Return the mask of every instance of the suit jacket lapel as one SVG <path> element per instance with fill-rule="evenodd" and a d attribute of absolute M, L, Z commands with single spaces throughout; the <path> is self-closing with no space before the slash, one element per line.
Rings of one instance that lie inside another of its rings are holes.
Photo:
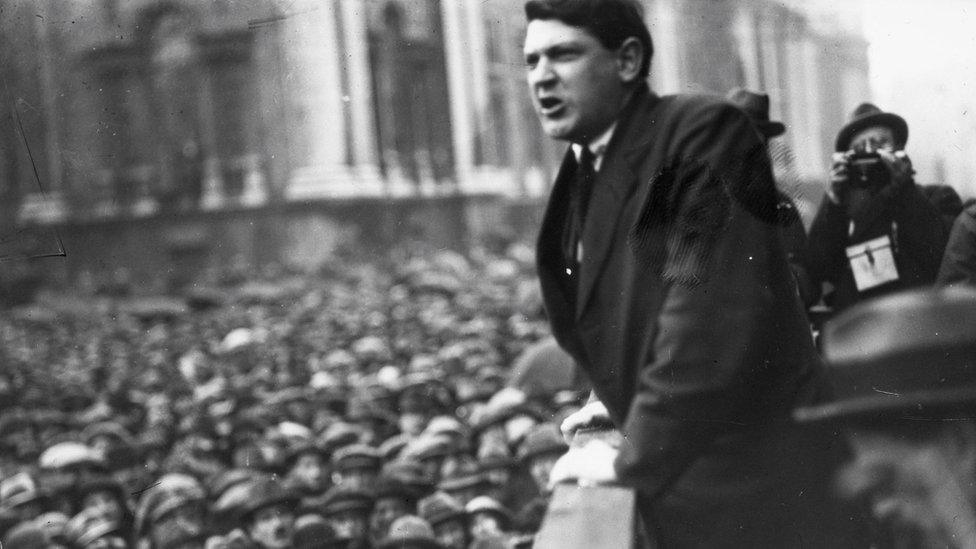
<path fill-rule="evenodd" d="M 536 249 L 538 269 L 546 310 L 552 323 L 557 326 L 570 326 L 574 317 L 571 305 L 575 300 L 566 293 L 572 290 L 566 285 L 565 270 L 566 266 L 562 246 L 566 221 L 566 217 L 569 213 L 569 186 L 571 185 L 575 166 L 572 150 L 568 149 L 556 178 L 543 219 Z M 569 343 L 558 333 L 557 337 L 565 348 Z"/>
<path fill-rule="evenodd" d="M 645 89 L 636 96 L 631 104 L 622 114 L 618 128 L 607 149 L 590 201 L 583 237 L 583 248 L 584 258 L 581 265 L 576 314 L 577 319 L 582 315 L 592 295 L 593 290 L 606 262 L 615 239 L 620 238 L 617 229 L 627 199 L 637 187 L 637 169 L 644 155 L 640 154 L 647 146 L 653 126 L 653 119 L 649 117 L 649 112 L 657 103 L 657 97 Z M 641 123 L 630 123 L 636 119 Z"/>

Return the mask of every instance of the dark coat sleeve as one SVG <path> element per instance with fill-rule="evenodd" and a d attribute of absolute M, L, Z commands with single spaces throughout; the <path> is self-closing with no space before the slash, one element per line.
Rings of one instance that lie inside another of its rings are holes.
<path fill-rule="evenodd" d="M 904 286 L 911 287 L 934 284 L 937 276 L 947 240 L 947 233 L 943 219 L 937 208 L 928 199 L 917 185 L 913 185 L 895 199 L 894 206 L 893 219 L 897 224 L 897 260 L 901 274 L 905 277 Z"/>
<path fill-rule="evenodd" d="M 959 215 L 953 225 L 941 264 L 937 279 L 937 285 L 944 286 L 959 284 L 972 286 L 976 287 L 976 207 L 971 207 Z"/>
<path fill-rule="evenodd" d="M 776 194 L 768 158 L 744 115 L 719 103 L 691 113 L 673 134 L 672 164 L 655 179 L 631 239 L 638 257 L 648 254 L 645 265 L 659 265 L 665 288 L 657 315 L 651 362 L 641 366 L 636 392 L 622 426 L 623 440 L 615 465 L 619 480 L 653 497 L 669 486 L 718 436 L 787 414 L 796 398 L 801 379 L 810 373 L 801 360 L 784 367 L 791 355 L 812 348 L 788 268 L 776 218 Z M 663 247 L 651 245 L 660 234 L 665 234 Z"/>
<path fill-rule="evenodd" d="M 831 202 L 825 194 L 822 200 L 810 229 L 803 263 L 814 285 L 821 287 L 823 282 L 830 282 L 836 286 L 846 267 L 843 261 L 847 239 L 848 225 L 849 221 L 842 207 Z"/>

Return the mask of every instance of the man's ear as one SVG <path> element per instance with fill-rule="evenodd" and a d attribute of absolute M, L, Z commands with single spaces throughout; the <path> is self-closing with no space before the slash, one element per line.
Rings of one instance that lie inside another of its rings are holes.
<path fill-rule="evenodd" d="M 628 37 L 617 50 L 617 58 L 618 74 L 622 82 L 626 83 L 630 83 L 637 79 L 639 74 L 643 59 L 646 53 L 642 44 L 636 37 Z"/>

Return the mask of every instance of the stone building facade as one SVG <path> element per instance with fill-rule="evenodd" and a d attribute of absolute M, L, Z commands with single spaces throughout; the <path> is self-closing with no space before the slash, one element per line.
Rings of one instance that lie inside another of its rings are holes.
<path fill-rule="evenodd" d="M 520 2 L 507 0 L 0 0 L 0 70 L 4 75 L 3 103 L 8 106 L 0 149 L 0 228 L 42 231 L 31 243 L 50 241 L 43 231 L 71 227 L 67 240 L 83 240 L 88 227 L 134 227 L 140 222 L 178 227 L 188 219 L 203 227 L 212 219 L 265 219 L 276 243 L 310 234 L 357 234 L 357 230 L 333 232 L 335 205 L 346 203 L 396 210 L 406 204 L 443 200 L 462 209 L 452 222 L 476 234 L 512 222 L 502 214 L 512 205 L 538 209 L 564 148 L 542 136 L 525 89 L 521 44 L 525 28 Z M 773 98 L 773 115 L 790 127 L 782 143 L 793 150 L 800 179 L 820 179 L 834 134 L 853 105 L 868 98 L 866 45 L 855 27 L 836 29 L 799 3 L 788 0 L 643 0 L 656 47 L 651 76 L 652 87 L 660 93 L 690 91 L 723 94 L 735 85 L 767 90 Z M 195 229 L 173 241 L 199 240 L 206 253 L 206 232 Z M 296 211 L 318 219 L 315 231 L 293 220 Z"/>

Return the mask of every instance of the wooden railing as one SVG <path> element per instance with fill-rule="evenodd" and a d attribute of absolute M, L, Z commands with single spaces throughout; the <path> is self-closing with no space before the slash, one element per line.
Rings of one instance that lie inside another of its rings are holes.
<path fill-rule="evenodd" d="M 598 486 L 580 486 L 568 483 L 556 485 L 541 528 L 533 545 L 534 549 L 588 549 L 592 548 L 611 549 L 650 549 L 654 547 L 637 539 L 636 497 L 633 489 L 610 485 Z M 601 440 L 615 447 L 619 446 L 622 437 L 618 431 L 606 429 L 580 429 L 574 436 L 569 452 L 578 451 L 593 440 Z"/>

